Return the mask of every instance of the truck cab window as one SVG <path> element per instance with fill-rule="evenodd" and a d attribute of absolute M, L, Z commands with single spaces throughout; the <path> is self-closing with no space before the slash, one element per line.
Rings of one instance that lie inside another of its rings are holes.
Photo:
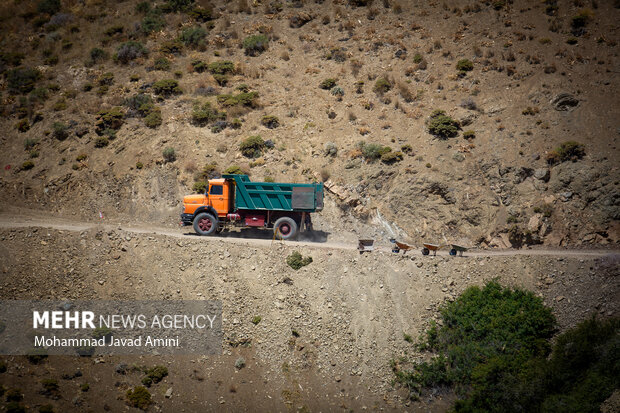
<path fill-rule="evenodd" d="M 213 195 L 223 195 L 223 186 L 221 185 L 212 185 L 210 190 L 210 194 Z"/>

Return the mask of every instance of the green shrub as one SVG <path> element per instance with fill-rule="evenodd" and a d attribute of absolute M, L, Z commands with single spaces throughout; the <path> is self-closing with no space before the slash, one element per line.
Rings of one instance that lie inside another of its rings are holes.
<path fill-rule="evenodd" d="M 153 64 L 153 69 L 163 71 L 167 71 L 169 70 L 171 66 L 170 62 L 167 58 L 163 57 L 156 59 Z"/>
<path fill-rule="evenodd" d="M 25 407 L 20 404 L 18 403 L 20 402 L 11 401 L 13 402 L 8 402 L 6 405 L 6 413 L 25 413 L 26 411 Z"/>
<path fill-rule="evenodd" d="M 240 166 L 236 165 L 231 165 L 223 172 L 226 174 L 244 174 Z"/>
<path fill-rule="evenodd" d="M 254 92 L 246 92 L 235 95 L 226 94 L 217 96 L 217 100 L 221 105 L 226 107 L 237 106 L 245 106 L 252 107 L 256 106 L 256 101 L 259 95 L 258 92 L 252 91 Z"/>
<path fill-rule="evenodd" d="M 156 128 L 162 124 L 162 120 L 161 111 L 160 109 L 155 107 L 150 111 L 148 115 L 146 115 L 144 119 L 144 123 L 147 127 L 152 128 Z"/>
<path fill-rule="evenodd" d="M 397 381 L 407 386 L 415 397 L 424 387 L 452 385 L 462 400 L 455 405 L 457 411 L 517 411 L 507 405 L 514 393 L 506 391 L 518 376 L 518 372 L 532 359 L 543 359 L 549 354 L 550 346 L 548 341 L 554 333 L 555 320 L 550 309 L 544 306 L 541 299 L 530 292 L 517 289 L 504 288 L 495 281 L 490 281 L 482 289 L 476 286 L 467 288 L 455 301 L 446 303 L 441 309 L 442 327 L 433 324 L 418 347 L 435 352 L 434 356 L 428 361 L 414 363 L 411 371 L 402 370 L 396 362 L 391 363 Z M 468 409 L 460 410 L 459 406 L 473 402 Z M 522 411 L 538 411 L 527 409 Z"/>
<path fill-rule="evenodd" d="M 272 129 L 276 128 L 280 125 L 279 120 L 277 116 L 276 116 L 267 115 L 262 117 L 261 122 L 262 125 L 270 129 Z"/>
<path fill-rule="evenodd" d="M 198 103 L 194 106 L 192 114 L 192 122 L 194 125 L 203 127 L 216 121 L 225 119 L 226 117 L 225 112 L 220 112 L 216 109 L 212 107 L 210 102 L 206 102 L 201 105 Z"/>
<path fill-rule="evenodd" d="M 119 46 L 115 55 L 115 60 L 123 64 L 126 64 L 135 59 L 141 57 L 148 55 L 148 51 L 142 43 L 135 41 L 129 41 L 124 43 Z"/>
<path fill-rule="evenodd" d="M 262 321 L 262 317 L 260 316 L 254 316 L 251 322 L 255 325 L 257 325 Z"/>
<path fill-rule="evenodd" d="M 26 119 L 21 119 L 23 120 L 18 121 L 16 125 L 15 126 L 18 131 L 24 133 L 22 132 L 27 132 L 30 128 L 30 124 L 28 120 Z"/>
<path fill-rule="evenodd" d="M 36 83 L 41 77 L 41 73 L 39 70 L 32 68 L 20 67 L 18 68 L 12 69 L 7 72 L 7 84 L 9 92 L 14 93 L 20 93 L 25 94 L 30 92 L 33 90 Z"/>
<path fill-rule="evenodd" d="M 337 82 L 337 79 L 333 78 L 327 78 L 320 83 L 319 87 L 326 90 L 329 90 L 336 86 Z"/>
<path fill-rule="evenodd" d="M 569 160 L 575 162 L 585 156 L 585 146 L 575 141 L 566 141 L 558 147 L 547 154 L 547 162 L 552 165 L 564 162 Z"/>
<path fill-rule="evenodd" d="M 61 4 L 60 0 L 40 0 L 37 6 L 37 11 L 40 13 L 45 13 L 51 15 L 53 15 L 57 13 L 61 10 Z"/>
<path fill-rule="evenodd" d="M 191 63 L 192 68 L 194 72 L 200 73 L 204 72 L 208 67 L 206 63 L 200 60 L 193 60 Z"/>
<path fill-rule="evenodd" d="M 382 162 L 387 164 L 391 164 L 402 161 L 403 159 L 403 153 L 401 152 L 395 152 L 391 151 L 381 155 L 381 160 Z"/>
<path fill-rule="evenodd" d="M 462 71 L 460 72 L 465 72 L 473 70 L 473 64 L 470 60 L 466 59 L 462 59 L 457 62 L 456 66 L 457 70 Z"/>
<path fill-rule="evenodd" d="M 178 40 L 175 40 L 171 41 L 166 41 L 161 44 L 159 51 L 163 53 L 177 55 L 181 54 L 183 49 L 183 44 Z"/>
<path fill-rule="evenodd" d="M 105 60 L 108 56 L 106 51 L 100 48 L 92 48 L 90 51 L 89 55 L 90 57 L 90 61 L 94 64 L 98 62 Z"/>
<path fill-rule="evenodd" d="M 245 51 L 245 54 L 251 56 L 255 56 L 259 55 L 263 52 L 268 48 L 269 39 L 265 35 L 259 34 L 261 35 L 254 35 L 246 37 L 243 41 L 242 45 Z"/>
<path fill-rule="evenodd" d="M 228 76 L 224 75 L 216 74 L 212 74 L 213 77 L 220 86 L 226 86 L 228 82 Z"/>
<path fill-rule="evenodd" d="M 153 32 L 158 31 L 165 27 L 166 23 L 158 9 L 154 9 L 146 13 L 140 24 L 140 28 L 143 33 L 147 35 Z"/>
<path fill-rule="evenodd" d="M 136 12 L 143 14 L 144 14 L 150 11 L 151 10 L 151 6 L 150 2 L 146 1 L 142 1 L 136 5 Z"/>
<path fill-rule="evenodd" d="M 148 106 L 153 104 L 151 96 L 143 93 L 139 93 L 129 98 L 126 98 L 123 103 L 126 106 L 131 110 L 139 112 L 141 116 L 147 116 L 143 109 L 147 108 Z"/>
<path fill-rule="evenodd" d="M 191 7 L 195 0 L 166 0 L 164 5 L 162 6 L 163 10 L 170 12 L 177 12 L 188 11 Z"/>
<path fill-rule="evenodd" d="M 29 170 L 33 168 L 35 166 L 33 161 L 28 160 L 28 161 L 23 162 L 21 166 L 21 170 Z"/>
<path fill-rule="evenodd" d="M 109 27 L 104 31 L 104 35 L 105 35 L 109 37 L 114 36 L 114 35 L 123 33 L 124 29 L 125 28 L 121 25 L 117 25 Z"/>
<path fill-rule="evenodd" d="M 62 141 L 68 137 L 68 129 L 69 129 L 68 125 L 67 125 L 62 122 L 54 122 L 52 126 L 53 130 L 53 136 L 57 139 Z"/>
<path fill-rule="evenodd" d="M 100 111 L 97 116 L 96 130 L 97 134 L 101 135 L 107 130 L 116 130 L 120 129 L 124 122 L 125 113 L 121 107 L 113 107 L 107 110 Z"/>
<path fill-rule="evenodd" d="M 588 9 L 585 9 L 580 11 L 577 15 L 573 16 L 571 20 L 571 25 L 573 29 L 579 29 L 585 27 L 592 17 L 593 15 L 592 11 Z"/>
<path fill-rule="evenodd" d="M 97 148 L 101 148 L 105 147 L 109 144 L 109 140 L 107 136 L 100 136 L 95 139 L 95 141 L 94 146 Z"/>
<path fill-rule="evenodd" d="M 163 157 L 166 162 L 174 162 L 176 159 L 176 153 L 175 149 L 171 147 L 168 147 L 164 149 L 162 153 Z"/>
<path fill-rule="evenodd" d="M 223 75 L 231 73 L 234 73 L 235 69 L 234 63 L 230 61 L 220 61 L 216 62 L 208 63 L 207 67 L 210 73 L 215 74 Z"/>
<path fill-rule="evenodd" d="M 193 47 L 197 47 L 205 45 L 205 40 L 207 33 L 205 29 L 199 26 L 195 26 L 183 29 L 179 37 L 180 41 L 184 43 L 186 46 Z"/>
<path fill-rule="evenodd" d="M 240 145 L 240 150 L 243 156 L 250 158 L 257 158 L 261 156 L 265 147 L 265 143 L 263 139 L 259 136 L 250 136 L 243 141 Z"/>
<path fill-rule="evenodd" d="M 359 142 L 358 147 L 361 151 L 364 158 L 371 161 L 381 158 L 381 156 L 390 152 L 391 152 L 391 148 L 389 147 L 374 143 Z"/>
<path fill-rule="evenodd" d="M 193 18 L 194 20 L 202 22 L 206 22 L 211 20 L 214 18 L 213 11 L 209 8 L 206 9 L 201 7 L 195 7 L 187 13 L 189 17 Z"/>
<path fill-rule="evenodd" d="M 289 266 L 295 270 L 298 270 L 303 267 L 308 265 L 313 262 L 312 256 L 304 257 L 297 251 L 295 251 L 287 257 L 286 262 Z"/>
<path fill-rule="evenodd" d="M 204 180 L 199 180 L 195 181 L 192 188 L 194 192 L 198 193 L 199 194 L 204 194 L 208 186 L 208 182 Z"/>
<path fill-rule="evenodd" d="M 473 130 L 470 130 L 463 132 L 463 138 L 467 140 L 475 139 L 476 137 L 475 133 Z"/>
<path fill-rule="evenodd" d="M 90 387 L 89 383 L 84 383 L 80 386 L 80 390 L 83 392 L 87 392 L 90 388 Z"/>
<path fill-rule="evenodd" d="M 138 161 L 136 163 L 136 169 L 140 170 L 143 169 L 144 165 L 142 162 Z"/>
<path fill-rule="evenodd" d="M 460 126 L 459 122 L 446 115 L 444 110 L 434 110 L 431 114 L 427 122 L 429 133 L 437 137 L 445 139 L 449 137 L 457 136 Z"/>
<path fill-rule="evenodd" d="M 334 86 L 330 91 L 331 94 L 335 96 L 340 97 L 344 96 L 344 91 L 341 87 L 337 86 Z"/>
<path fill-rule="evenodd" d="M 416 53 L 413 58 L 413 62 L 417 64 L 419 64 L 423 59 L 422 55 L 420 53 Z"/>
<path fill-rule="evenodd" d="M 59 388 L 57 379 L 47 378 L 41 380 L 41 383 L 45 391 L 49 393 L 53 392 L 57 392 Z"/>
<path fill-rule="evenodd" d="M 106 85 L 112 85 L 114 81 L 114 74 L 110 72 L 106 72 L 100 76 L 98 80 L 98 84 L 101 86 Z"/>
<path fill-rule="evenodd" d="M 66 109 L 67 108 L 67 104 L 65 99 L 64 98 L 60 98 L 52 105 L 52 109 L 55 111 L 62 111 Z"/>
<path fill-rule="evenodd" d="M 152 402 L 151 399 L 151 395 L 145 387 L 141 386 L 138 386 L 133 389 L 129 389 L 126 394 L 129 405 L 143 410 L 147 410 L 149 406 Z"/>
<path fill-rule="evenodd" d="M 391 83 L 387 78 L 383 77 L 377 79 L 373 88 L 374 92 L 380 95 L 382 95 L 388 91 L 392 88 L 392 84 Z"/>
<path fill-rule="evenodd" d="M 41 405 L 38 410 L 39 413 L 54 413 L 54 410 L 52 405 L 51 404 L 47 404 L 45 405 Z"/>
<path fill-rule="evenodd" d="M 32 102 L 45 102 L 49 97 L 49 91 L 47 87 L 37 87 L 30 92 L 29 96 L 29 100 Z"/>
<path fill-rule="evenodd" d="M 179 86 L 178 81 L 174 79 L 163 79 L 158 81 L 153 84 L 153 89 L 154 93 L 161 96 L 168 97 L 172 95 L 181 94 L 182 92 Z"/>

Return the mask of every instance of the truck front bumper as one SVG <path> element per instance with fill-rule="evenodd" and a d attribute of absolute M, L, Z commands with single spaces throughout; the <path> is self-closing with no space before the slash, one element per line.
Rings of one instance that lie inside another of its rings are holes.
<path fill-rule="evenodd" d="M 182 213 L 181 216 L 181 224 L 185 226 L 192 225 L 194 216 L 195 215 L 191 214 Z"/>

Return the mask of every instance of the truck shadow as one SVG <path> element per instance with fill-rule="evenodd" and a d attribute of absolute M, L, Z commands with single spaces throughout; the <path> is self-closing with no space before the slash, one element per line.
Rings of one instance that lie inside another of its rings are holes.
<path fill-rule="evenodd" d="M 273 239 L 273 232 L 270 230 L 264 230 L 253 228 L 243 228 L 225 232 L 212 236 L 215 238 L 226 238 L 249 239 L 258 239 L 269 240 Z M 301 232 L 292 242 L 298 241 L 323 243 L 328 241 L 329 232 L 323 231 L 308 231 L 304 232 Z M 198 237 L 199 235 L 194 232 L 187 232 L 183 234 Z"/>

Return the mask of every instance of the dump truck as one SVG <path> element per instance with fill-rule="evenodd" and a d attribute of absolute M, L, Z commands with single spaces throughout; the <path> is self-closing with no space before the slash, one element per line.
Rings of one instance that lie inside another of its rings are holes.
<path fill-rule="evenodd" d="M 312 229 L 311 213 L 323 210 L 323 183 L 302 184 L 298 183 L 253 182 L 245 174 L 224 174 L 221 178 L 209 180 L 204 194 L 189 195 L 183 198 L 183 211 L 181 215 L 181 223 L 187 226 L 192 225 L 198 235 L 212 235 L 236 227 L 249 227 L 273 229 L 274 235 L 280 239 L 293 239 L 300 231 Z"/>

